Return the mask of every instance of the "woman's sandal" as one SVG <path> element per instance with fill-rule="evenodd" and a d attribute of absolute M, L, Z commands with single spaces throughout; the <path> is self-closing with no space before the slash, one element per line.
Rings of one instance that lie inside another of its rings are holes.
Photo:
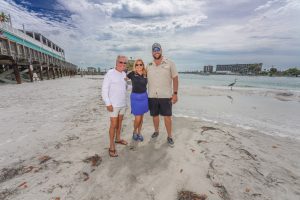
<path fill-rule="evenodd" d="M 117 155 L 116 150 L 114 150 L 108 149 L 109 153 L 109 156 L 112 157 L 118 157 L 118 153 Z"/>
<path fill-rule="evenodd" d="M 116 139 L 115 143 L 125 145 L 129 144 L 128 143 L 128 142 L 122 139 L 118 141 Z"/>

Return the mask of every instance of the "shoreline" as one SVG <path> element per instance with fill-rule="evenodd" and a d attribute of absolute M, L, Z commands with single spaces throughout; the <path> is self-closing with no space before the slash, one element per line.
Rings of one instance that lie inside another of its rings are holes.
<path fill-rule="evenodd" d="M 296 140 L 300 142 L 300 137 L 291 136 L 286 134 L 274 133 L 276 134 L 272 133 L 272 134 L 265 130 L 258 130 L 254 128 L 256 127 L 252 127 L 240 124 L 234 124 L 227 122 L 225 122 L 215 121 L 211 119 L 207 119 L 203 117 L 199 118 L 199 117 L 190 116 L 186 116 L 181 114 L 176 114 L 172 116 L 178 118 L 184 118 L 188 120 L 197 120 L 204 123 L 209 123 L 212 125 L 217 124 L 227 126 L 234 128 L 241 129 L 245 131 L 252 131 L 260 133 L 258 134 L 263 134 L 267 136 L 272 136 L 276 137 L 289 139 L 292 140 Z"/>
<path fill-rule="evenodd" d="M 295 91 L 267 89 L 245 88 L 237 87 L 231 90 L 227 87 L 204 86 L 190 85 L 186 83 L 181 85 L 180 89 L 180 100 L 174 108 L 174 114 L 194 117 L 213 122 L 218 122 L 235 126 L 242 126 L 262 131 L 270 135 L 280 135 L 285 137 L 298 138 L 299 140 L 299 135 L 297 131 L 299 128 L 299 115 L 297 111 L 300 106 L 300 95 L 299 91 Z"/>
<path fill-rule="evenodd" d="M 192 84 L 203 86 L 214 86 L 218 87 L 219 86 L 224 87 L 224 89 L 230 88 L 228 84 L 233 84 L 233 90 L 237 87 L 244 88 L 250 88 L 256 89 L 254 88 L 269 89 L 275 89 L 282 90 L 282 89 L 299 91 L 300 82 L 299 81 L 300 79 L 295 78 L 279 77 L 272 77 L 250 76 L 236 76 L 235 78 L 232 76 L 208 75 L 210 76 L 199 76 L 191 74 L 181 74 L 180 77 L 181 81 L 184 81 L 190 85 L 194 85 Z"/>
<path fill-rule="evenodd" d="M 153 131 L 152 120 L 146 113 L 143 129 L 145 141 L 132 148 L 132 143 L 128 146 L 117 145 L 118 158 L 109 158 L 108 153 L 108 127 L 109 118 L 103 103 L 99 98 L 101 93 L 101 79 L 77 78 L 70 80 L 61 79 L 54 82 L 40 82 L 39 85 L 25 84 L 17 87 L 9 86 L 10 89 L 26 91 L 17 98 L 14 93 L 5 89 L 1 96 L 3 100 L 0 105 L 1 112 L 6 114 L 1 120 L 1 126 L 5 132 L 0 136 L 2 141 L 11 141 L 0 145 L 0 197 L 7 200 L 12 199 L 87 199 L 176 199 L 179 191 L 186 190 L 207 196 L 211 200 L 247 199 L 251 200 L 262 199 L 281 199 L 297 200 L 300 195 L 300 162 L 298 158 L 300 141 L 292 139 L 266 135 L 254 130 L 248 130 L 219 123 L 211 123 L 196 119 L 174 117 L 174 130 L 175 148 L 169 148 L 166 143 L 166 134 L 163 123 L 160 129 L 161 133 L 156 142 L 150 140 Z M 122 135 L 127 141 L 131 141 L 132 123 L 132 118 L 128 109 L 124 119 Z M 12 127 L 11 119 L 16 123 Z"/>
<path fill-rule="evenodd" d="M 236 73 L 238 74 L 232 73 L 233 74 L 229 73 L 206 73 L 202 72 L 204 73 L 198 72 L 177 72 L 180 74 L 184 74 L 201 75 L 205 76 L 214 75 L 224 75 L 228 76 L 226 75 L 233 76 L 240 76 L 257 77 L 279 77 L 296 78 L 300 78 L 300 76 L 296 76 L 294 75 L 295 76 L 281 75 L 271 75 L 273 76 L 267 75 L 262 75 L 256 74 L 258 75 L 252 74 L 244 74 Z"/>

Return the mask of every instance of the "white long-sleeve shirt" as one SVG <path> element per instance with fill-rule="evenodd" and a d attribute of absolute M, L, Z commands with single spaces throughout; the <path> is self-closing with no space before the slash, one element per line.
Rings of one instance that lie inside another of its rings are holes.
<path fill-rule="evenodd" d="M 127 106 L 126 97 L 127 90 L 126 89 L 127 83 L 125 79 L 126 77 L 126 73 L 124 72 L 120 72 L 115 69 L 110 69 L 105 75 L 102 87 L 102 97 L 104 101 L 106 106 L 112 105 L 114 107 L 123 107 Z"/>

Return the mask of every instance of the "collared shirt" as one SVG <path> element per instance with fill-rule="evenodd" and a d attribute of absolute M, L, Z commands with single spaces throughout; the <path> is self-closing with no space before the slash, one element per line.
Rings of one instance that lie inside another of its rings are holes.
<path fill-rule="evenodd" d="M 112 105 L 114 107 L 123 107 L 127 106 L 126 98 L 127 88 L 127 83 L 125 79 L 126 77 L 126 73 L 124 72 L 120 72 L 115 69 L 111 69 L 105 75 L 102 87 L 102 97 L 104 101 L 106 106 Z"/>
<path fill-rule="evenodd" d="M 148 94 L 149 98 L 171 98 L 172 96 L 172 86 L 173 88 L 172 82 L 174 77 L 178 76 L 178 72 L 177 72 L 175 64 L 171 61 L 163 57 L 162 61 L 160 65 L 156 65 L 154 61 L 148 64 L 146 70 L 147 68 L 148 86 Z"/>
<path fill-rule="evenodd" d="M 144 75 L 138 75 L 140 74 L 133 72 L 135 71 L 133 71 L 128 74 L 127 75 L 128 78 L 131 79 L 132 83 L 132 92 L 135 93 L 143 93 L 147 91 L 147 77 L 144 77 Z"/>

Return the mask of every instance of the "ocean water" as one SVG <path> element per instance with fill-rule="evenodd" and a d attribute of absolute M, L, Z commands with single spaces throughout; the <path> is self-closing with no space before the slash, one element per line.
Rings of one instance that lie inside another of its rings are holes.
<path fill-rule="evenodd" d="M 180 74 L 180 79 L 182 84 L 194 85 L 199 86 L 226 86 L 233 82 L 237 79 L 235 86 L 240 87 L 258 88 L 269 89 L 292 90 L 300 91 L 300 77 L 280 77 L 258 76 L 246 76 L 224 75 L 202 75 L 184 74 Z"/>
<path fill-rule="evenodd" d="M 196 75 L 180 74 L 179 102 L 173 108 L 174 115 L 184 117 L 195 118 L 216 123 L 223 123 L 247 129 L 258 130 L 267 134 L 275 135 L 300 139 L 300 78 L 280 77 L 267 77 L 220 75 L 210 75 L 206 76 L 200 75 Z M 234 81 L 234 79 L 238 79 L 232 91 L 228 85 Z"/>

